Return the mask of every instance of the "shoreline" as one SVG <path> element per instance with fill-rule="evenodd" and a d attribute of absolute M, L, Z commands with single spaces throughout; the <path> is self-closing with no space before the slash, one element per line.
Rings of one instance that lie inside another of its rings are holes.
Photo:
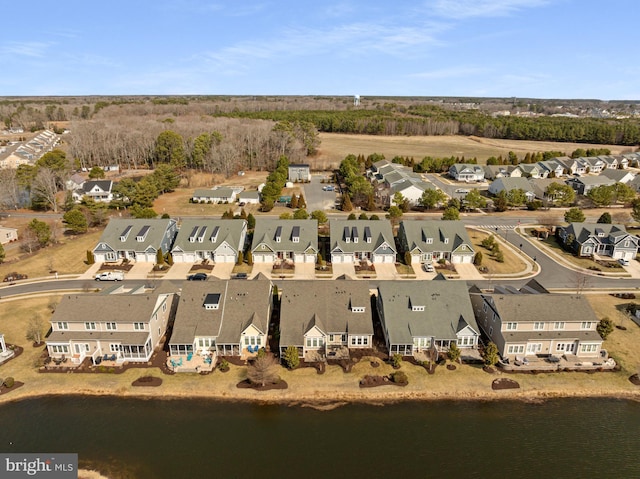
<path fill-rule="evenodd" d="M 346 393 L 330 394 L 298 394 L 294 397 L 280 394 L 276 391 L 254 391 L 255 395 L 251 397 L 242 394 L 232 395 L 224 393 L 218 394 L 212 391 L 192 392 L 163 394 L 161 391 L 145 393 L 141 391 L 137 393 L 94 389 L 41 392 L 32 391 L 12 397 L 9 393 L 0 397 L 0 407 L 5 404 L 48 397 L 105 397 L 129 399 L 170 401 L 179 400 L 210 400 L 216 402 L 257 404 L 262 405 L 282 405 L 290 407 L 306 407 L 321 410 L 330 410 L 347 405 L 356 404 L 364 404 L 380 406 L 388 406 L 405 402 L 432 402 L 436 401 L 469 402 L 517 401 L 535 403 L 541 403 L 547 400 L 564 399 L 616 399 L 640 402 L 640 387 L 637 391 L 615 390 L 603 391 L 575 391 L 537 390 L 533 391 L 509 390 L 470 391 L 466 394 L 429 391 L 399 392 L 369 391 L 362 394 Z"/>

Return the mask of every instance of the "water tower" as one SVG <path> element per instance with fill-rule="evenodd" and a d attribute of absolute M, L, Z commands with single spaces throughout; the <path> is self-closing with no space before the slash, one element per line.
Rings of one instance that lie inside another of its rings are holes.
<path fill-rule="evenodd" d="M 354 95 L 354 106 L 360 106 L 360 95 Z"/>

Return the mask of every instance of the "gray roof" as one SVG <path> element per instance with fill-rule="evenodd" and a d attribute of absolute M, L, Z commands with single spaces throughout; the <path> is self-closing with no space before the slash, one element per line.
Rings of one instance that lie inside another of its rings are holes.
<path fill-rule="evenodd" d="M 390 344 L 413 344 L 413 338 L 420 337 L 432 337 L 438 340 L 456 340 L 458 332 L 468 325 L 479 335 L 480 331 L 476 323 L 466 283 L 451 281 L 380 281 L 378 288 L 383 314 L 382 320 L 387 329 Z M 416 306 L 424 306 L 424 311 L 415 311 L 411 309 Z"/>
<path fill-rule="evenodd" d="M 369 287 L 367 282 L 343 280 L 335 281 L 316 281 L 312 284 L 308 281 L 287 281 L 282 284 L 282 291 L 280 329 L 280 344 L 285 347 L 291 345 L 302 346 L 304 334 L 315 325 L 326 334 L 339 333 L 346 333 L 354 335 L 373 335 L 372 313 L 370 303 Z M 364 312 L 351 312 L 351 306 L 365 308 Z"/>
<path fill-rule="evenodd" d="M 99 246 L 104 243 L 115 251 L 134 251 L 141 252 L 152 246 L 156 251 L 160 248 L 164 238 L 168 234 L 168 230 L 175 225 L 175 220 L 171 219 L 129 219 L 113 218 L 109 222 L 102 235 L 94 251 L 101 251 L 106 249 Z M 141 233 L 142 242 L 137 239 Z"/>
<path fill-rule="evenodd" d="M 474 164 L 460 164 L 456 163 L 449 168 L 457 173 L 455 174 L 459 174 L 466 171 L 476 174 L 484 174 L 484 170 L 482 165 Z"/>
<path fill-rule="evenodd" d="M 385 242 L 391 251 L 395 252 L 395 245 L 393 233 L 390 220 L 330 220 L 330 247 L 331 251 L 338 249 L 343 252 L 347 253 L 358 252 L 373 252 Z M 372 238 L 370 242 L 366 241 L 368 237 Z M 345 242 L 348 236 L 350 242 Z M 354 242 L 357 237 L 358 242 Z"/>
<path fill-rule="evenodd" d="M 624 226 L 620 224 L 580 223 L 572 223 L 563 228 L 566 233 L 573 235 L 577 242 L 581 244 L 589 238 L 593 238 L 602 243 L 615 244 L 625 237 L 631 236 L 631 238 L 636 238 L 629 234 Z M 602 232 L 604 236 L 598 236 L 598 232 Z"/>
<path fill-rule="evenodd" d="M 142 322 L 148 322 L 156 308 L 160 296 L 168 296 L 172 293 L 164 293 L 157 289 L 150 292 L 127 294 L 68 294 L 64 295 L 49 322 L 86 322 L 84 321 L 125 323 Z"/>
<path fill-rule="evenodd" d="M 110 180 L 87 180 L 82 184 L 82 188 L 78 191 L 81 193 L 87 193 L 91 191 L 97 185 L 102 191 L 107 192 L 111 192 L 114 183 Z"/>
<path fill-rule="evenodd" d="M 213 189 L 195 189 L 193 197 L 220 198 L 231 198 L 234 194 L 234 189 L 227 187 L 218 187 Z"/>
<path fill-rule="evenodd" d="M 255 199 L 260 200 L 260 192 L 258 191 L 244 191 L 238 194 L 238 196 L 239 200 L 248 199 Z"/>
<path fill-rule="evenodd" d="M 493 298 L 495 307 L 503 323 L 508 321 L 519 322 L 561 321 L 572 322 L 580 321 L 597 322 L 597 318 L 587 299 L 583 296 L 574 296 L 562 294 L 484 294 L 483 296 Z M 530 336 L 536 332 L 527 332 Z M 577 335 L 578 331 L 570 333 Z"/>
<path fill-rule="evenodd" d="M 270 312 L 271 296 L 271 282 L 267 280 L 238 281 L 234 280 L 211 280 L 204 282 L 198 282 L 188 281 L 184 283 L 178 306 L 172 335 L 169 344 L 192 344 L 197 336 L 216 338 L 216 344 L 239 344 L 242 333 L 251 323 L 263 333 L 267 333 Z M 206 309 L 204 305 L 206 298 L 214 298 L 218 294 L 219 305 L 217 309 Z"/>
<path fill-rule="evenodd" d="M 598 175 L 596 176 L 583 176 L 578 178 L 574 178 L 569 181 L 579 183 L 586 185 L 592 185 L 596 186 L 605 185 L 612 185 L 616 183 L 616 181 L 612 179 L 605 176 Z"/>
<path fill-rule="evenodd" d="M 408 251 L 418 248 L 423 252 L 445 251 L 452 252 L 456 250 L 462 245 L 467 245 L 467 250 L 460 253 L 474 254 L 473 246 L 462 221 L 417 220 L 401 221 L 400 227 L 404 232 L 407 242 Z M 431 243 L 426 242 L 430 237 Z"/>
<path fill-rule="evenodd" d="M 413 186 L 423 191 L 429 189 L 431 190 L 436 188 L 432 183 L 424 181 L 418 181 L 406 178 L 392 185 L 390 189 L 391 195 L 397 192 L 401 192 Z"/>
<path fill-rule="evenodd" d="M 551 184 L 556 183 L 562 185 L 567 185 L 562 179 L 548 178 L 531 178 L 528 180 L 532 190 L 536 197 L 541 199 L 545 196 L 547 189 Z"/>
<path fill-rule="evenodd" d="M 507 192 L 512 190 L 521 189 L 525 192 L 532 192 L 533 189 L 527 178 L 521 177 L 503 177 L 495 180 L 492 184 L 491 189 L 498 192 L 503 190 Z"/>
<path fill-rule="evenodd" d="M 260 244 L 266 244 L 273 251 L 293 251 L 301 253 L 311 248 L 315 254 L 318 250 L 318 223 L 316 219 L 300 220 L 290 220 L 257 218 L 254 232 L 251 249 L 253 253 Z M 293 241 L 293 232 L 295 228 L 299 235 L 298 243 Z M 276 242 L 276 236 L 278 232 L 280 241 Z"/>
<path fill-rule="evenodd" d="M 627 170 L 615 169 L 608 168 L 601 172 L 599 176 L 603 176 L 610 179 L 614 180 L 615 182 L 619 182 L 627 177 L 630 177 L 629 180 L 633 179 L 634 175 Z"/>
<path fill-rule="evenodd" d="M 183 220 L 180 228 L 176 237 L 172 251 L 181 250 L 187 252 L 205 250 L 210 251 L 214 251 L 225 241 L 237 252 L 242 250 L 243 246 L 240 242 L 247 225 L 247 220 L 237 219 L 189 218 Z M 193 235 L 195 241 L 189 241 Z"/>

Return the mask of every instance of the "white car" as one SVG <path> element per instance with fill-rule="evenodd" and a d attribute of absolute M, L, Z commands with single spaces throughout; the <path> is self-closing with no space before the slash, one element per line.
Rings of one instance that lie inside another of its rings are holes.
<path fill-rule="evenodd" d="M 124 280 L 124 273 L 121 271 L 109 271 L 107 272 L 103 272 L 96 275 L 95 278 L 96 281 L 120 281 Z"/>
<path fill-rule="evenodd" d="M 619 263 L 624 266 L 628 266 L 630 265 L 630 261 L 627 259 L 621 258 L 620 260 L 619 258 Z"/>
<path fill-rule="evenodd" d="M 429 263 L 425 263 L 423 266 L 424 271 L 427 272 L 434 272 L 435 270 L 433 264 Z"/>

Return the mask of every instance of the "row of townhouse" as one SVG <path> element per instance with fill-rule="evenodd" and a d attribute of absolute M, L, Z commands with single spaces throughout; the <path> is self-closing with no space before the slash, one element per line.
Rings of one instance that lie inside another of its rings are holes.
<path fill-rule="evenodd" d="M 427 190 L 437 189 L 433 184 L 423 179 L 422 175 L 413 172 L 411 168 L 385 160 L 381 160 L 373 164 L 368 170 L 366 174 L 368 179 L 376 185 L 374 192 L 377 199 L 383 204 L 387 206 L 395 206 L 394 198 L 395 193 L 400 193 L 412 205 L 417 205 L 423 194 Z"/>
<path fill-rule="evenodd" d="M 124 259 L 133 261 L 154 262 L 159 249 L 164 253 L 171 252 L 174 262 L 198 262 L 206 260 L 216 263 L 228 263 L 237 261 L 239 252 L 244 251 L 247 234 L 247 221 L 240 219 L 191 218 L 183 220 L 180 229 L 174 219 L 123 219 L 117 218 L 110 221 L 93 251 L 95 262 L 116 262 Z M 355 263 L 363 260 L 372 263 L 394 263 L 398 253 L 410 252 L 412 264 L 422 264 L 443 259 L 455 263 L 472 263 L 475 252 L 462 222 L 450 221 L 409 220 L 401 222 L 398 232 L 398 250 L 390 220 L 330 220 L 329 255 L 332 263 Z M 317 220 L 290 220 L 257 218 L 250 249 L 254 263 L 276 263 L 282 261 L 297 263 L 315 263 L 319 252 Z"/>
<path fill-rule="evenodd" d="M 168 344 L 168 362 L 175 371 L 202 371 L 213 368 L 220 357 L 253 358 L 262 347 L 283 355 L 288 348 L 295 348 L 302 360 L 312 362 L 330 359 L 348 359 L 355 350 L 384 350 L 388 353 L 423 359 L 429 351 L 446 352 L 454 343 L 461 349 L 463 358 L 479 358 L 477 350 L 482 332 L 495 343 L 503 359 L 539 355 L 569 355 L 594 361 L 602 356 L 602 341 L 596 331 L 597 318 L 584 297 L 548 293 L 534 280 L 519 290 L 499 286 L 489 293 L 474 287 L 469 290 L 464 282 L 438 281 L 383 281 L 374 286 L 365 281 L 286 281 L 279 285 L 279 307 L 274 315 L 273 301 L 278 299 L 271 281 L 261 276 L 249 281 L 220 280 L 204 282 L 185 282 L 177 294 L 162 285 L 154 291 L 139 289 L 127 291 L 122 286 L 100 294 L 65 295 L 51 319 L 52 331 L 46 342 L 49 355 L 55 360 L 67 358 L 77 365 L 88 359 L 96 365 L 106 359 L 119 364 L 126 362 L 148 362 L 165 340 Z M 376 338 L 373 322 L 374 314 L 380 319 L 382 334 Z"/>
<path fill-rule="evenodd" d="M 236 187 L 218 186 L 207 189 L 196 189 L 191 197 L 191 201 L 195 203 L 225 204 L 237 202 L 247 204 L 259 204 L 261 199 L 260 191 L 245 191 L 243 187 Z"/>
<path fill-rule="evenodd" d="M 59 137 L 52 130 L 44 130 L 38 134 L 32 139 L 27 142 L 21 144 L 13 151 L 8 154 L 6 158 L 0 158 L 0 168 L 16 168 L 20 165 L 25 164 L 33 164 L 46 153 L 52 150 L 59 143 Z"/>

